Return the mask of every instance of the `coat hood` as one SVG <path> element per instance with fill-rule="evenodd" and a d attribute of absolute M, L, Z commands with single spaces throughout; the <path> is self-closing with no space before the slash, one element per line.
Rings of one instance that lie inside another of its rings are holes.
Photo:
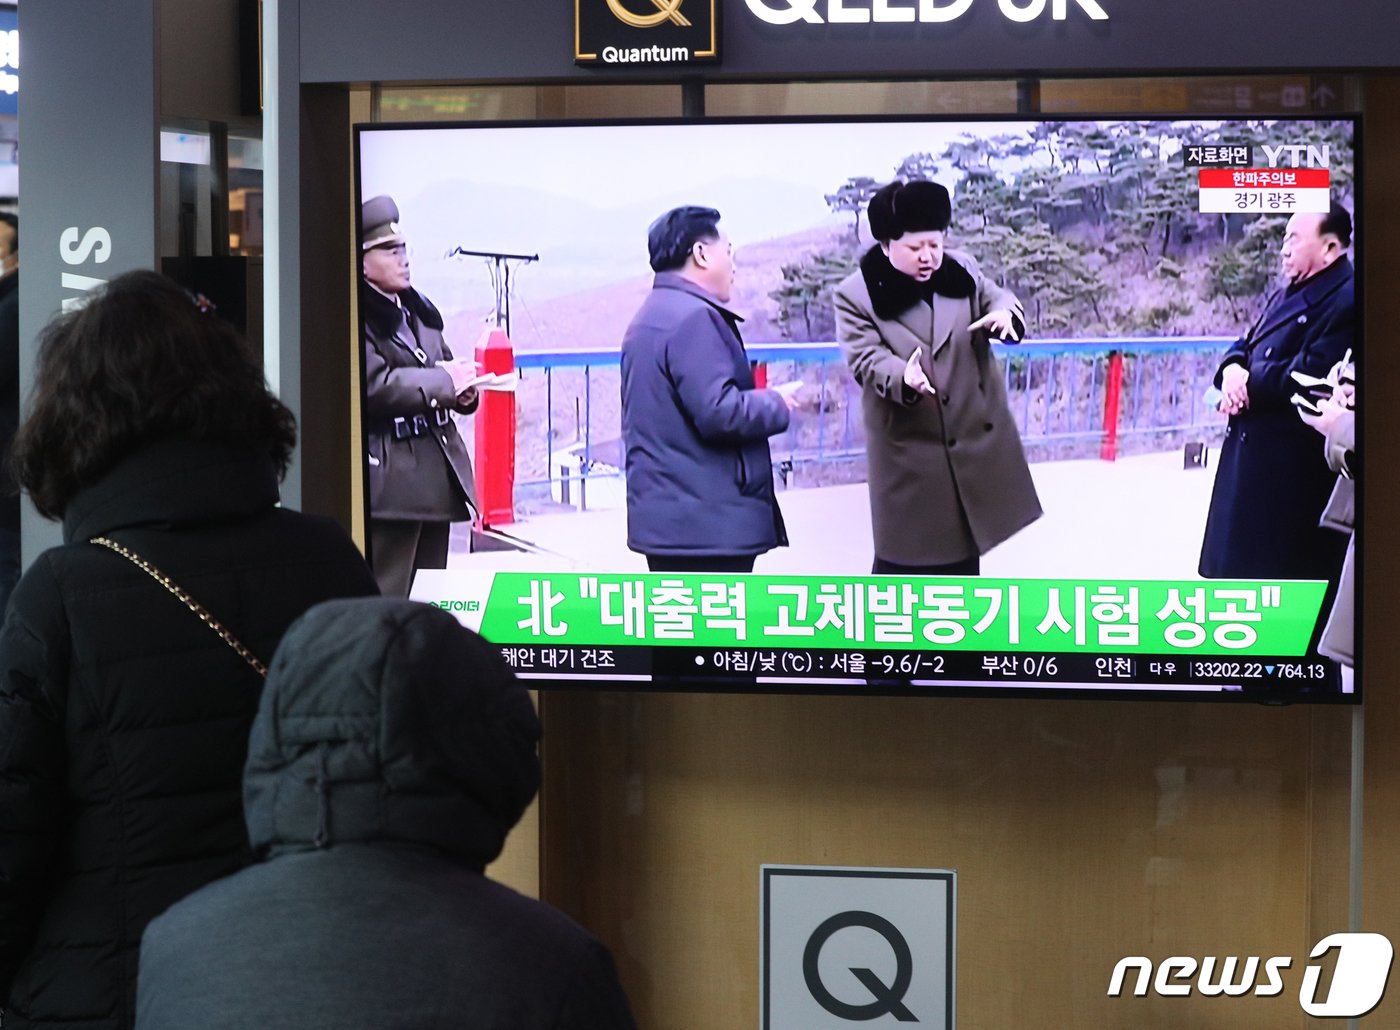
<path fill-rule="evenodd" d="M 290 627 L 274 655 L 251 735 L 244 781 L 245 813 L 252 846 L 260 857 L 351 842 L 393 841 L 427 845 L 479 870 L 499 855 L 506 836 L 537 792 L 540 775 L 536 750 L 540 729 L 530 698 L 493 647 L 437 607 L 396 599 L 374 598 L 325 602 L 313 608 Z"/>

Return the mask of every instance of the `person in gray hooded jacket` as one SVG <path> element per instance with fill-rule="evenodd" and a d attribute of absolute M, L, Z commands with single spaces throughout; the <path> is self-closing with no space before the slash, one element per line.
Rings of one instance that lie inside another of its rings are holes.
<path fill-rule="evenodd" d="M 482 874 L 539 788 L 538 724 L 529 696 L 491 646 L 436 607 L 377 598 L 369 602 L 319 604 L 293 625 L 275 654 L 252 732 L 244 788 L 247 824 L 259 863 L 184 898 L 151 923 L 142 941 L 136 1025 L 145 1030 L 319 1028 L 510 1028 L 514 1030 L 633 1030 L 634 1022 L 607 949 L 562 913 L 494 882 Z"/>

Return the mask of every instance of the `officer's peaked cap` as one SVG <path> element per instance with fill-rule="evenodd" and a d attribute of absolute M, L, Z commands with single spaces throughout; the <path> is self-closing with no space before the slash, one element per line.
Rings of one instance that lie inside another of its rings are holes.
<path fill-rule="evenodd" d="M 368 250 L 375 247 L 404 242 L 405 238 L 398 225 L 399 211 L 395 202 L 390 196 L 381 195 L 364 202 L 362 206 L 362 250 Z"/>

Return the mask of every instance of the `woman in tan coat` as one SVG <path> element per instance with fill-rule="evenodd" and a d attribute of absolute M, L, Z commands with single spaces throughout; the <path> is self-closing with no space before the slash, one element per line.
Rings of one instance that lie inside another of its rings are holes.
<path fill-rule="evenodd" d="M 1041 510 L 1014 421 L 1008 407 L 1001 370 L 990 350 L 991 335 L 1018 340 L 1025 330 L 1022 305 L 1013 294 L 983 276 L 970 255 L 943 249 L 952 208 L 947 190 L 936 182 L 889 183 L 871 199 L 867 217 L 877 244 L 862 257 L 859 269 L 840 284 L 835 295 L 836 324 L 844 355 L 862 391 L 876 574 L 977 575 L 980 556 L 1039 517 Z"/>

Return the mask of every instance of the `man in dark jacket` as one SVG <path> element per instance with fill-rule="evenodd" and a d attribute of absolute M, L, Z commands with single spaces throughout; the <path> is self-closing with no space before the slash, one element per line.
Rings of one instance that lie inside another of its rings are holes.
<path fill-rule="evenodd" d="M 476 389 L 467 385 L 476 373 L 472 358 L 456 359 L 443 337 L 444 319 L 428 300 L 412 288 L 405 238 L 398 225 L 399 212 L 392 198 L 379 195 L 362 206 L 362 284 L 359 307 L 365 336 L 366 434 L 370 506 L 370 560 L 383 595 L 407 596 L 417 569 L 446 567 L 451 523 L 473 519 L 477 510 L 472 463 L 451 413 L 471 414 L 479 403 Z"/>
<path fill-rule="evenodd" d="M 625 449 L 629 548 L 645 555 L 652 571 L 751 571 L 756 555 L 788 543 L 782 517 L 776 500 L 768 438 L 787 429 L 793 395 L 757 388 L 738 330 L 739 316 L 726 308 L 733 282 L 732 246 L 718 227 L 718 210 L 687 206 L 671 210 L 651 224 L 648 236 L 650 263 L 656 273 L 653 289 L 629 325 L 621 349 L 622 436 Z"/>
<path fill-rule="evenodd" d="M 244 796 L 250 838 L 262 861 L 177 903 L 148 927 L 141 951 L 137 1026 L 149 1030 L 412 1028 L 509 1027 L 518 1030 L 632 1030 L 634 1023 L 606 948 L 566 916 L 487 879 L 483 872 L 539 787 L 538 724 L 530 700 L 493 648 L 436 607 L 383 598 L 370 603 L 322 604 L 295 623 L 274 657 L 250 742 Z"/>
<path fill-rule="evenodd" d="M 1313 430 L 1302 422 L 1289 398 L 1301 388 L 1289 373 L 1298 371 L 1321 379 L 1355 344 L 1352 265 L 1345 255 L 1351 241 L 1350 213 L 1334 203 L 1329 214 L 1298 213 L 1289 220 L 1281 253 L 1286 285 L 1271 297 L 1262 315 L 1226 354 L 1214 381 L 1222 393 L 1219 409 L 1230 416 L 1214 486 L 1200 558 L 1199 574 L 1212 578 L 1337 580 L 1346 539 L 1318 526 L 1336 477 L 1325 461 Z"/>

